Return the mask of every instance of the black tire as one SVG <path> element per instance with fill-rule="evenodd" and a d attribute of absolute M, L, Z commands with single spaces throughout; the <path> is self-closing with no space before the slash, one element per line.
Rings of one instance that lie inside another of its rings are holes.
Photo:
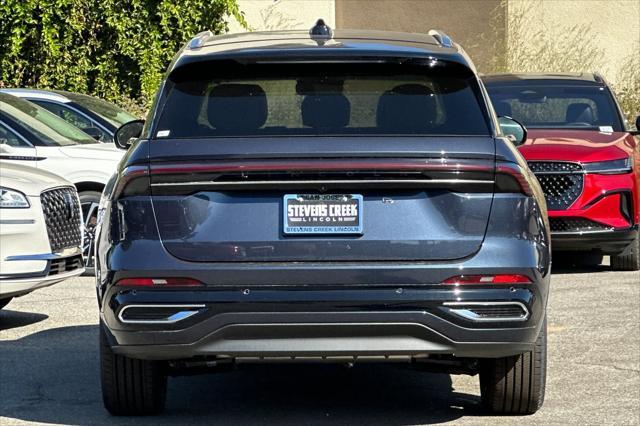
<path fill-rule="evenodd" d="M 96 191 L 83 191 L 78 193 L 82 209 L 83 219 L 85 228 L 83 254 L 85 262 L 85 271 L 82 276 L 90 276 L 94 275 L 94 247 L 95 227 L 97 223 L 97 210 L 101 197 L 101 193 Z"/>
<path fill-rule="evenodd" d="M 0 309 L 3 309 L 12 299 L 12 297 L 10 297 L 6 298 L 0 299 Z"/>
<path fill-rule="evenodd" d="M 106 409 L 113 415 L 119 416 L 124 415 L 150 415 L 157 414 L 163 411 L 166 399 L 167 376 L 165 372 L 165 364 L 158 361 L 138 360 L 115 354 L 113 352 L 108 344 L 103 328 L 100 325 L 100 361 L 103 402 Z"/>
<path fill-rule="evenodd" d="M 480 383 L 482 403 L 487 410 L 494 414 L 511 414 L 516 415 L 533 414 L 543 405 L 545 392 L 546 374 L 546 318 L 536 342 L 534 351 L 514 356 L 496 359 L 482 360 L 480 367 Z"/>
<path fill-rule="evenodd" d="M 611 256 L 610 264 L 612 269 L 620 271 L 636 271 L 640 270 L 640 236 L 637 236 L 631 247 L 629 247 L 626 253 L 619 255 Z"/>

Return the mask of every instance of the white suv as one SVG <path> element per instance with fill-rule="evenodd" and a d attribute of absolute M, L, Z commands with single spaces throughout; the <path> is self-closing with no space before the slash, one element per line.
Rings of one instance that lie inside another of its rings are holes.
<path fill-rule="evenodd" d="M 4 307 L 13 297 L 28 293 L 38 288 L 54 284 L 68 278 L 79 275 L 84 271 L 82 259 L 82 220 L 79 200 L 75 187 L 69 182 L 54 174 L 31 167 L 4 163 L 0 163 L 0 308 Z"/>
<path fill-rule="evenodd" d="M 92 251 L 93 234 L 101 193 L 123 155 L 123 151 L 119 150 L 112 144 L 101 144 L 85 133 L 40 106 L 5 93 L 0 93 L 0 161 L 26 165 L 51 172 L 61 176 L 75 185 L 79 193 L 86 230 L 84 252 L 88 268 L 92 265 Z"/>

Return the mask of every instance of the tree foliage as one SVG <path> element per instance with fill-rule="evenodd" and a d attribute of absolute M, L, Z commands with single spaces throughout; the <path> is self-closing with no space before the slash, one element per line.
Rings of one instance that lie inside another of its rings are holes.
<path fill-rule="evenodd" d="M 235 0 L 0 0 L 0 85 L 21 87 L 55 88 L 96 95 L 122 104 L 134 98 L 142 108 L 149 103 L 169 62 L 182 45 L 198 32 L 208 29 L 217 34 L 226 32 L 228 19 L 233 17 L 246 27 L 246 23 Z"/>

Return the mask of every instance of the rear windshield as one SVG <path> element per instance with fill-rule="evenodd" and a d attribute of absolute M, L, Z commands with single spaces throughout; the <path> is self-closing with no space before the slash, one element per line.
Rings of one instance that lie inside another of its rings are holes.
<path fill-rule="evenodd" d="M 460 65 L 432 66 L 399 65 L 369 63 L 365 64 L 315 64 L 261 64 L 225 66 L 210 64 L 197 64 L 177 70 L 169 79 L 160 119 L 155 129 L 157 138 L 200 138 L 230 136 L 387 134 L 433 135 L 490 135 L 485 110 L 481 105 L 477 82 L 472 72 Z"/>
<path fill-rule="evenodd" d="M 498 116 L 509 116 L 519 121 L 529 128 L 590 129 L 608 128 L 609 131 L 622 131 L 622 124 L 618 116 L 614 102 L 610 93 L 605 87 L 591 86 L 572 86 L 542 85 L 529 83 L 521 86 L 510 86 L 488 85 L 487 89 Z"/>

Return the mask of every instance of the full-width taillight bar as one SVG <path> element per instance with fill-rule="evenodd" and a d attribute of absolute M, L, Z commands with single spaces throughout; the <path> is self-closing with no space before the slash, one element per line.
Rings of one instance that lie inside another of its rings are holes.
<path fill-rule="evenodd" d="M 352 171 L 356 170 L 405 171 L 471 172 L 493 172 L 493 167 L 489 164 L 482 164 L 467 160 L 427 159 L 390 159 L 386 158 L 374 159 L 302 159 L 280 160 L 248 160 L 240 162 L 236 161 L 219 161 L 204 163 L 160 164 L 151 164 L 149 171 L 151 175 L 164 174 L 207 173 L 260 172 L 293 171 Z"/>

